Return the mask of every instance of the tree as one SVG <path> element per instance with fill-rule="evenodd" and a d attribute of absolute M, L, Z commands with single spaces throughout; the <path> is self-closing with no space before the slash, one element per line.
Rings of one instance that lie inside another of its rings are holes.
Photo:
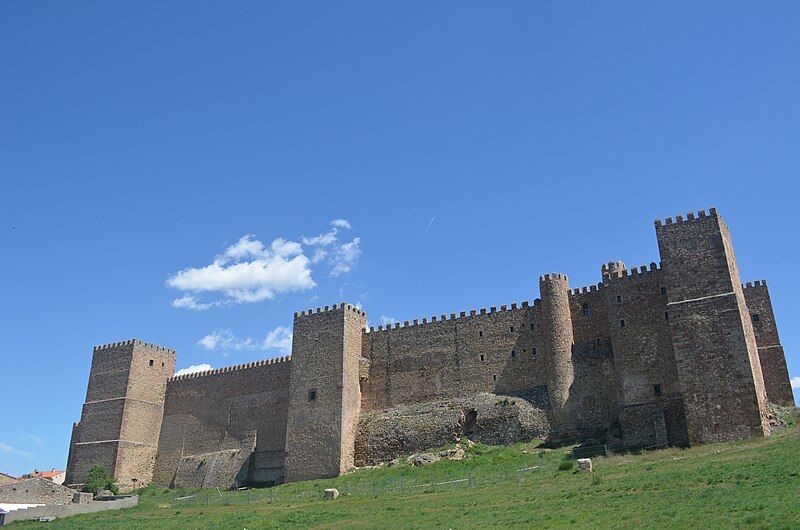
<path fill-rule="evenodd" d="M 90 470 L 85 483 L 82 489 L 83 492 L 88 492 L 96 495 L 99 491 L 108 490 L 112 492 L 113 494 L 118 495 L 119 491 L 114 482 L 114 478 L 109 475 L 104 467 L 99 466 L 95 466 Z"/>

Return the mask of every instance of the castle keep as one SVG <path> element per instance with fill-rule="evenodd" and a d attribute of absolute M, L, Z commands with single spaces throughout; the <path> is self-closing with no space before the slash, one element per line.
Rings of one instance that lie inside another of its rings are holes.
<path fill-rule="evenodd" d="M 662 262 L 629 269 L 622 261 L 603 264 L 600 284 L 572 289 L 565 274 L 553 273 L 539 277 L 539 297 L 533 301 L 440 315 L 369 329 L 364 311 L 346 303 L 295 313 L 292 356 L 174 377 L 175 351 L 136 340 L 95 347 L 82 419 L 73 427 L 66 481 L 71 485 L 83 482 L 91 466 L 101 465 L 111 472 L 124 490 L 152 483 L 167 487 L 266 484 L 334 476 L 360 465 L 375 463 L 461 435 L 493 443 L 535 437 L 552 439 L 591 438 L 630 447 L 681 446 L 769 435 L 767 404 L 793 405 L 793 397 L 766 282 L 741 283 L 728 227 L 714 209 L 654 222 Z"/>

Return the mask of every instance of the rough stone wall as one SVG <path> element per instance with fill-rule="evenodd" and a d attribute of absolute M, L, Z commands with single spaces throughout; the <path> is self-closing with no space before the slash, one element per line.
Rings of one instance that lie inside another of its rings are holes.
<path fill-rule="evenodd" d="M 509 444 L 548 436 L 551 430 L 546 411 L 535 407 L 524 399 L 490 394 L 479 394 L 471 397 L 409 405 L 403 405 L 384 410 L 372 410 L 364 413 L 359 424 L 359 432 L 356 445 L 356 466 L 374 465 L 391 460 L 399 456 L 448 444 L 461 437 L 466 437 L 470 440 L 490 444 Z"/>
<path fill-rule="evenodd" d="M 349 304 L 343 304 L 295 314 L 292 365 L 290 381 L 286 444 L 286 481 L 337 476 L 352 466 L 353 458 L 354 429 L 358 419 L 360 395 L 359 372 L 361 344 L 366 317 L 363 312 Z"/>
<path fill-rule="evenodd" d="M 689 443 L 705 443 L 744 438 L 768 433 L 763 392 L 763 381 L 759 381 L 760 366 L 756 375 L 754 366 L 759 364 L 751 325 L 748 329 L 741 310 L 746 311 L 727 229 L 713 208 L 707 216 L 703 211 L 697 218 L 691 213 L 685 221 L 679 216 L 676 220 L 656 221 L 656 232 L 663 265 L 663 282 L 667 291 L 667 307 L 678 376 L 685 408 Z"/>
<path fill-rule="evenodd" d="M 756 281 L 745 285 L 743 291 L 755 335 L 763 378 L 767 397 L 770 402 L 786 406 L 794 405 L 794 400 L 783 348 L 780 341 L 770 296 L 766 281 Z"/>
<path fill-rule="evenodd" d="M 646 446 L 661 445 L 667 442 L 656 438 L 659 432 L 654 426 L 665 423 L 678 430 L 668 429 L 668 442 L 673 445 L 684 445 L 688 444 L 680 407 L 681 393 L 674 356 L 667 304 L 667 294 L 661 269 L 655 264 L 629 269 L 618 261 L 615 268 L 612 262 L 603 267 L 604 294 L 607 307 L 608 328 L 613 345 L 619 419 L 624 444 L 631 446 Z"/>
<path fill-rule="evenodd" d="M 288 356 L 249 364 L 176 377 L 168 381 L 164 416 L 155 467 L 154 482 L 163 487 L 214 486 L 227 487 L 233 484 L 266 484 L 283 482 L 284 473 L 284 451 L 291 363 Z"/>
<path fill-rule="evenodd" d="M 162 417 L 166 382 L 174 369 L 175 351 L 133 339 L 132 340 L 95 347 L 86 398 L 80 422 L 74 426 L 66 479 L 67 484 L 82 483 L 90 469 L 96 465 L 102 466 L 113 476 L 123 491 L 146 485 L 151 481 Z"/>
<path fill-rule="evenodd" d="M 49 480 L 41 477 L 33 477 L 0 486 L 0 503 L 33 504 L 68 504 L 72 502 L 75 491 L 66 487 L 56 484 Z"/>
<path fill-rule="evenodd" d="M 558 272 L 540 277 L 542 344 L 547 360 L 548 393 L 555 422 L 561 432 L 574 431 L 572 421 L 575 415 L 569 406 L 575 401 L 570 401 L 570 389 L 574 380 L 572 353 L 574 342 L 572 320 L 570 309 L 570 291 L 567 276 Z"/>

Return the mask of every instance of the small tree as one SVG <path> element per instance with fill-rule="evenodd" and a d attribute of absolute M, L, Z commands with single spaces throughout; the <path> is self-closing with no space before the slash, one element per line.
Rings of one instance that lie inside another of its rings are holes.
<path fill-rule="evenodd" d="M 110 491 L 117 496 L 120 492 L 114 482 L 114 478 L 109 475 L 104 467 L 98 466 L 94 466 L 90 471 L 87 477 L 86 482 L 81 490 L 96 495 L 99 491 L 106 490 Z"/>

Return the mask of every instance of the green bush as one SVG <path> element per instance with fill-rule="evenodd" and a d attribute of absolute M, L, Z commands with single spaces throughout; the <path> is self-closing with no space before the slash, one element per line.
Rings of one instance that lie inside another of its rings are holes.
<path fill-rule="evenodd" d="M 574 462 L 571 460 L 564 460 L 559 464 L 558 469 L 560 471 L 570 470 L 574 467 Z"/>
<path fill-rule="evenodd" d="M 114 477 L 109 476 L 105 468 L 100 466 L 95 466 L 90 470 L 85 483 L 81 491 L 96 494 L 100 491 L 105 490 L 111 491 L 113 494 L 118 495 L 119 491 L 114 482 Z"/>

